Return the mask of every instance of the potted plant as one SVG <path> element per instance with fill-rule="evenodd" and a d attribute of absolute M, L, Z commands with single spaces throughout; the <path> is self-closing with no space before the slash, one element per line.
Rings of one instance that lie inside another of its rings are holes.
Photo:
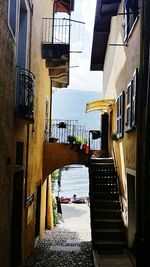
<path fill-rule="evenodd" d="M 84 136 L 82 148 L 85 154 L 88 154 L 89 152 L 89 146 L 87 140 L 86 136 L 85 138 Z"/>
<path fill-rule="evenodd" d="M 111 137 L 112 140 L 115 141 L 117 140 L 117 133 L 116 132 L 112 132 Z"/>
<path fill-rule="evenodd" d="M 76 141 L 76 137 L 74 136 L 69 135 L 67 136 L 67 140 L 70 144 L 74 144 Z"/>
<path fill-rule="evenodd" d="M 59 122 L 57 125 L 58 128 L 66 128 L 66 126 L 67 126 L 65 122 L 61 121 L 63 122 Z"/>
<path fill-rule="evenodd" d="M 79 136 L 77 137 L 76 138 L 76 142 L 75 142 L 77 146 L 77 150 L 80 150 L 81 146 L 81 137 Z"/>

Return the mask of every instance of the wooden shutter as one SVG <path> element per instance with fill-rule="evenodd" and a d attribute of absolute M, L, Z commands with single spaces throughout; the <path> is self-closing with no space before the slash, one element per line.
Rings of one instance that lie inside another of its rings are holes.
<path fill-rule="evenodd" d="M 123 90 L 120 96 L 120 103 L 121 101 L 120 106 L 120 122 L 121 126 L 119 127 L 121 128 L 120 137 L 123 137 L 124 129 L 124 92 Z"/>
<path fill-rule="evenodd" d="M 136 124 L 136 98 L 137 82 L 138 70 L 136 69 L 133 75 L 132 86 L 132 120 L 131 125 L 133 128 Z"/>
<path fill-rule="evenodd" d="M 132 125 L 132 111 L 131 107 L 132 97 L 132 83 L 131 81 L 128 85 L 127 89 L 126 100 L 126 128 L 127 128 L 126 130 L 130 129 Z"/>
<path fill-rule="evenodd" d="M 122 92 L 117 99 L 117 137 L 119 138 L 123 137 L 124 127 L 124 92 Z"/>

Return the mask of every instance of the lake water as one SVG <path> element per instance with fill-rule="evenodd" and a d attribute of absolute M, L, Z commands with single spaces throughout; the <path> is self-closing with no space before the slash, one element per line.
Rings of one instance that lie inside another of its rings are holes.
<path fill-rule="evenodd" d="M 89 177 L 88 168 L 84 167 L 86 166 L 76 165 L 71 165 L 68 170 L 64 170 L 62 171 L 61 182 L 60 194 L 58 195 L 61 197 L 72 197 L 74 193 L 75 195 L 76 193 L 77 197 L 81 197 L 81 196 L 85 197 L 89 196 Z M 58 188 L 56 184 L 55 189 L 55 195 L 57 195 Z"/>

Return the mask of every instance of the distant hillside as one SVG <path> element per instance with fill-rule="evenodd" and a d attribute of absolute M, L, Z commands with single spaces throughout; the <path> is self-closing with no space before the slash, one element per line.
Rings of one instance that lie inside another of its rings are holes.
<path fill-rule="evenodd" d="M 77 120 L 79 121 L 79 125 L 85 125 L 87 129 L 87 130 L 92 129 L 99 129 L 100 125 L 100 112 L 98 111 L 91 112 L 87 113 L 85 112 L 86 108 L 86 104 L 91 101 L 96 100 L 101 98 L 100 92 L 85 91 L 61 89 L 61 90 L 56 91 L 53 93 L 52 112 L 52 118 L 54 119 L 58 119 L 62 120 L 66 119 Z"/>

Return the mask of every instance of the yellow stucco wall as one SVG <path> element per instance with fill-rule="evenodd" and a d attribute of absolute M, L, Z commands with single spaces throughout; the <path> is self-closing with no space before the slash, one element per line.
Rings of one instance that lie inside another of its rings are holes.
<path fill-rule="evenodd" d="M 30 32 L 28 32 L 28 36 L 26 69 L 31 70 L 35 76 L 35 122 L 33 126 L 25 124 L 23 120 L 18 120 L 15 114 L 15 98 L 16 88 L 15 81 L 16 75 L 17 45 L 18 35 L 16 27 L 16 40 L 13 36 L 8 24 L 8 1 L 2 0 L 0 3 L 0 65 L 1 69 L 0 74 L 0 143 L 1 150 L 0 157 L 0 218 L 4 218 L 0 222 L 0 265 L 9 267 L 11 260 L 11 236 L 12 218 L 13 188 L 13 183 L 16 174 L 22 171 L 22 197 L 18 197 L 19 193 L 15 193 L 22 205 L 22 221 L 21 252 L 23 261 L 30 253 L 34 246 L 35 236 L 34 237 L 35 227 L 36 203 L 37 185 L 43 181 L 42 176 L 43 170 L 43 147 L 45 120 L 46 99 L 50 101 L 50 78 L 44 61 L 41 56 L 42 17 L 51 17 L 53 0 L 41 0 L 26 1 L 28 12 L 32 6 L 28 5 L 33 3 L 33 14 L 29 15 L 28 20 L 28 30 L 31 25 L 31 33 L 32 37 L 30 43 Z M 40 228 L 41 233 L 45 230 L 46 196 L 46 180 L 41 189 L 41 205 Z M 23 164 L 20 166 L 16 165 L 16 141 L 23 142 Z M 51 185 L 49 184 L 49 221 L 49 225 L 53 227 L 53 221 L 51 207 Z M 34 201 L 27 207 L 25 204 L 25 180 L 27 177 L 26 188 L 26 198 L 34 194 Z M 28 165 L 27 164 L 27 136 L 29 126 L 29 142 Z M 19 9 L 16 17 L 19 18 Z M 28 166 L 28 170 L 26 174 L 26 166 Z M 32 22 L 30 26 L 30 21 Z"/>
<path fill-rule="evenodd" d="M 111 18 L 111 25 L 104 65 L 103 86 L 103 90 L 104 98 L 112 98 L 116 99 L 122 91 L 127 92 L 127 86 L 132 79 L 135 69 L 139 68 L 140 60 L 140 18 L 138 18 L 132 30 L 128 39 L 127 46 L 117 46 L 117 44 L 124 44 L 123 27 L 123 23 L 124 23 L 122 14 Z M 127 177 L 126 169 L 129 168 L 135 171 L 136 167 L 136 129 L 134 129 L 128 133 L 124 133 L 124 136 L 117 141 L 113 142 L 114 146 L 115 154 L 118 167 L 118 171 L 120 178 L 120 182 L 122 190 L 123 202 L 125 210 L 124 217 L 126 224 L 128 223 L 127 220 Z M 112 123 L 112 131 L 116 131 L 116 112 L 113 112 Z M 118 13 L 123 13 L 123 1 L 121 2 Z M 126 99 L 125 102 L 125 115 L 124 122 L 126 122 Z M 111 46 L 111 44 L 116 44 L 116 46 Z M 124 127 L 125 130 L 125 124 Z"/>
<path fill-rule="evenodd" d="M 47 0 L 41 1 L 34 0 L 33 3 L 32 31 L 31 38 L 31 70 L 35 76 L 35 121 L 33 126 L 30 126 L 29 155 L 28 164 L 27 196 L 29 196 L 36 191 L 37 185 L 42 182 L 43 156 L 43 145 L 44 137 L 45 119 L 46 101 L 50 101 L 50 78 L 48 72 L 48 70 L 45 65 L 45 60 L 42 59 L 41 52 L 42 21 L 42 18 L 47 17 L 51 17 L 52 11 L 52 1 Z M 46 181 L 41 184 L 41 196 L 40 227 L 40 234 L 42 234 L 45 229 L 46 205 L 46 197 L 47 185 Z M 27 240 L 24 249 L 24 259 L 28 256 L 29 252 L 28 248 L 32 249 L 34 245 L 34 238 L 35 218 L 35 213 L 31 222 L 31 225 L 25 228 L 25 233 L 28 237 L 28 242 Z M 33 228 L 31 227 L 32 223 L 34 226 Z M 50 220 L 53 220 L 52 215 Z M 26 220 L 26 218 L 23 219 Z"/>

